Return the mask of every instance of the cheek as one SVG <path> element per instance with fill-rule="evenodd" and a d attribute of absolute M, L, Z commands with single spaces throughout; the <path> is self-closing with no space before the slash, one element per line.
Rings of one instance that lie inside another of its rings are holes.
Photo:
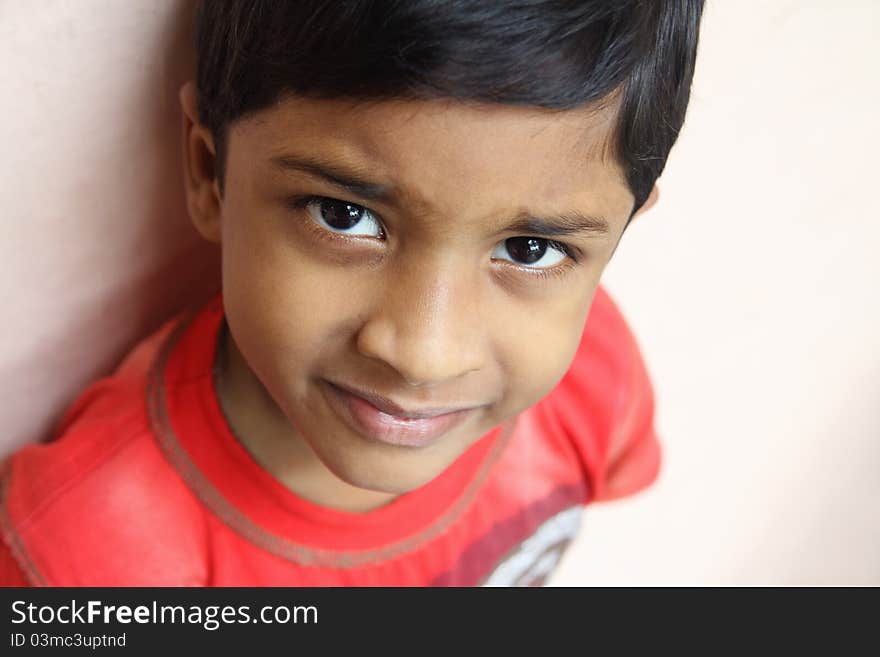
<path fill-rule="evenodd" d="M 516 352 L 519 354 L 512 372 L 511 381 L 516 387 L 514 394 L 523 407 L 530 406 L 549 393 L 562 377 L 570 364 L 578 345 L 578 336 L 556 332 L 548 333 L 537 332 Z"/>
<path fill-rule="evenodd" d="M 255 213 L 238 212 L 237 216 L 230 211 L 224 227 L 223 242 L 223 298 L 229 326 L 243 355 L 265 384 L 271 387 L 292 383 L 296 376 L 291 376 L 298 368 L 311 367 L 345 340 L 345 327 L 351 324 L 358 311 L 351 293 L 351 277 L 345 269 L 330 267 L 306 256 L 307 245 L 297 242 L 294 233 L 280 230 L 268 220 L 262 222 L 254 219 Z"/>
<path fill-rule="evenodd" d="M 579 347 L 586 318 L 593 295 L 593 289 L 584 301 L 557 306 L 552 313 L 548 310 L 532 315 L 530 321 L 518 321 L 515 331 L 507 331 L 505 346 L 510 399 L 515 401 L 518 411 L 532 405 L 548 394 L 565 375 Z"/>

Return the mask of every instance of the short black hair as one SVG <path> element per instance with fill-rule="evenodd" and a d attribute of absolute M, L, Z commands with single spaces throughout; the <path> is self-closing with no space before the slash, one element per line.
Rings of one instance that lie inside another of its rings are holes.
<path fill-rule="evenodd" d="M 202 0 L 197 10 L 196 29 L 198 109 L 200 121 L 211 130 L 217 149 L 217 175 L 222 186 L 227 126 L 233 121 L 269 106 L 285 94 L 360 99 L 409 98 L 445 98 L 556 109 L 570 109 L 614 97 L 618 105 L 612 150 L 624 168 L 635 201 L 633 212 L 644 203 L 663 168 L 684 121 L 694 69 L 703 0 Z"/>

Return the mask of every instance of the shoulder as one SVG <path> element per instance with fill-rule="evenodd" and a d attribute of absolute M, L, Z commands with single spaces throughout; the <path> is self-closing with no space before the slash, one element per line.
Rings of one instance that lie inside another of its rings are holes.
<path fill-rule="evenodd" d="M 141 368 L 130 368 L 90 386 L 66 413 L 56 438 L 45 444 L 28 446 L 6 459 L 0 479 L 2 498 L 0 505 L 4 537 L 33 583 L 113 585 L 123 583 L 136 584 L 129 576 L 172 585 L 180 583 L 163 577 L 147 578 L 145 571 L 152 567 L 161 569 L 182 550 L 191 550 L 200 540 L 200 508 L 153 438 L 146 400 L 146 372 Z"/>
<path fill-rule="evenodd" d="M 634 493 L 650 484 L 657 476 L 660 463 L 660 450 L 654 428 L 654 398 L 653 387 L 638 344 L 626 320 L 609 294 L 600 286 L 596 291 L 577 352 L 568 370 L 554 390 L 540 404 L 539 412 L 549 430 L 559 436 L 574 448 L 589 481 L 592 500 L 610 499 Z"/>

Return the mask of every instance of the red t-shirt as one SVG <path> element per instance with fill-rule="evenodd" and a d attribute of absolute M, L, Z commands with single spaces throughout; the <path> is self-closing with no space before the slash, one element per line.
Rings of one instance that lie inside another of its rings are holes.
<path fill-rule="evenodd" d="M 214 389 L 213 364 L 224 310 L 219 295 L 198 312 L 174 319 L 136 348 L 113 375 L 92 385 L 67 412 L 53 441 L 25 447 L 2 463 L 0 499 L 0 584 L 174 586 L 184 585 L 259 586 L 535 584 L 545 580 L 578 530 L 583 504 L 628 495 L 648 485 L 657 475 L 660 453 L 653 427 L 653 393 L 639 350 L 622 316 L 602 288 L 598 288 L 576 356 L 562 381 L 540 402 L 486 434 L 434 480 L 369 513 L 353 513 L 320 506 L 296 496 L 260 467 L 233 436 L 221 411 Z"/>

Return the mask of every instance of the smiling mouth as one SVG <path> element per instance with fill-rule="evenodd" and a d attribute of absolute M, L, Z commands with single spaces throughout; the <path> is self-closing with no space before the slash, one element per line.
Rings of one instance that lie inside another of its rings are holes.
<path fill-rule="evenodd" d="M 395 446 L 422 447 L 431 443 L 465 420 L 477 407 L 465 407 L 437 409 L 427 409 L 407 411 L 386 398 L 367 393 L 363 396 L 325 380 L 325 395 L 331 407 L 346 425 L 360 435 L 371 440 Z"/>

